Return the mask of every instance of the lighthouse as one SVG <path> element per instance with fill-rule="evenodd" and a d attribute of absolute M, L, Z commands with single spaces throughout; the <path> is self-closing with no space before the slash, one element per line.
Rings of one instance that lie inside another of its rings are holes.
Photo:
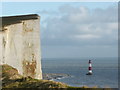
<path fill-rule="evenodd" d="M 90 71 L 85 75 L 92 75 L 92 63 L 90 59 L 88 63 L 89 65 L 88 70 Z"/>

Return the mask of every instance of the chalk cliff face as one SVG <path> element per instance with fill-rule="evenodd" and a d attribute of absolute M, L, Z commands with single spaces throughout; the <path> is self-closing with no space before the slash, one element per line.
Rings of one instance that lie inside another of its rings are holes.
<path fill-rule="evenodd" d="M 3 25 L 0 30 L 0 53 L 3 53 L 0 56 L 0 60 L 1 64 L 7 64 L 12 66 L 17 69 L 20 74 L 24 76 L 31 76 L 33 78 L 38 79 L 42 79 L 41 61 L 41 57 L 40 40 L 40 20 L 39 16 L 35 14 L 36 15 L 28 15 L 7 17 L 3 17 Z"/>

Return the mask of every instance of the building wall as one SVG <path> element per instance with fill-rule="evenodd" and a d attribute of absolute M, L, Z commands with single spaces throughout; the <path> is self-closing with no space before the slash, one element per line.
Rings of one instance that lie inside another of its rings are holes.
<path fill-rule="evenodd" d="M 2 38 L 2 41 L 1 39 L 0 44 L 2 44 L 2 55 L 0 57 L 1 62 L 2 60 L 2 64 L 8 64 L 16 68 L 17 68 L 18 72 L 24 76 L 30 76 L 37 79 L 42 79 L 41 61 L 41 57 L 40 42 L 40 28 L 39 19 L 34 19 L 32 20 L 24 20 L 20 23 L 12 24 L 5 27 L 3 28 L 6 29 L 6 30 L 1 33 L 0 34 L 0 38 Z"/>

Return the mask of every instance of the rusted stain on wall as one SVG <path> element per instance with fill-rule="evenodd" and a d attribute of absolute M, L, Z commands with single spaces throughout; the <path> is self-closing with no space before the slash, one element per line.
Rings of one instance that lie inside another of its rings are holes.
<path fill-rule="evenodd" d="M 5 38 L 3 36 L 3 45 L 5 49 L 6 43 Z"/>
<path fill-rule="evenodd" d="M 33 78 L 35 77 L 36 71 L 36 64 L 37 64 L 35 60 L 33 61 L 31 61 L 23 60 L 23 75 L 25 76 L 29 76 Z"/>
<path fill-rule="evenodd" d="M 31 59 L 33 60 L 23 60 L 23 75 L 25 76 L 29 76 L 33 78 L 35 77 L 36 73 L 36 67 L 37 63 L 35 57 L 35 55 L 34 54 L 30 55 L 33 57 Z"/>

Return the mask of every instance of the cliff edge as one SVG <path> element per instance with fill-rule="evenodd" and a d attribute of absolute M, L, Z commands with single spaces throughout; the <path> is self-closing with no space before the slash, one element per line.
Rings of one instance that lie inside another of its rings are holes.
<path fill-rule="evenodd" d="M 46 80 L 42 80 L 34 79 L 30 77 L 24 77 L 18 73 L 17 69 L 14 68 L 6 64 L 4 65 L 2 65 L 2 79 L 1 77 L 2 83 L 2 87 L 3 89 L 8 88 L 12 88 L 10 89 L 15 88 L 66 88 L 69 86 L 65 84 L 64 83 L 52 81 Z"/>

